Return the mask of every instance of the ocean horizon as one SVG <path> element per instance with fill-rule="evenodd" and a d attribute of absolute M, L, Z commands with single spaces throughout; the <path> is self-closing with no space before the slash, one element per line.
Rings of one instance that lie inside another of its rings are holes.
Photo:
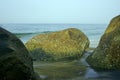
<path fill-rule="evenodd" d="M 51 63 L 47 62 L 36 61 L 32 62 L 34 63 L 33 66 L 35 71 L 38 72 L 39 76 L 44 80 L 62 80 L 118 80 L 119 78 L 120 72 L 118 69 L 117 71 L 111 70 L 104 70 L 98 71 L 91 67 L 86 61 L 86 58 L 93 52 L 85 52 L 83 56 L 78 60 L 77 61 L 75 60 L 71 62 L 67 61 L 55 62 Z M 95 48 L 97 47 L 100 39 L 106 29 L 108 25 L 106 24 L 1 24 L 0 28 L 1 27 L 2 27 L 18 36 L 22 41 L 25 44 L 29 39 L 38 34 L 42 34 L 56 31 L 63 30 L 69 28 L 76 28 L 82 31 L 89 38 L 90 42 L 90 47 Z M 67 76 L 67 78 L 65 74 L 69 75 Z M 65 77 L 66 79 L 63 78 Z M 77 70 L 77 74 L 76 72 Z M 69 78 L 70 75 L 70 79 Z"/>
<path fill-rule="evenodd" d="M 62 30 L 69 28 L 76 28 L 80 30 L 89 38 L 90 42 L 90 47 L 94 48 L 97 47 L 98 44 L 100 39 L 104 32 L 107 27 L 107 24 L 0 24 L 0 26 L 13 33 L 20 36 L 19 38 L 24 42 L 22 43 L 25 43 L 31 38 L 35 35 L 39 34 L 43 34 L 44 33 L 57 31 Z"/>

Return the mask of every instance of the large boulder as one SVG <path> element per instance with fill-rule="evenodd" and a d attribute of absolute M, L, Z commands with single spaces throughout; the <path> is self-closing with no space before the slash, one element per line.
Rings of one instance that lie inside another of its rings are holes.
<path fill-rule="evenodd" d="M 118 16 L 114 18 L 113 18 L 108 26 L 108 27 L 105 32 L 101 39 L 99 44 L 95 51 L 87 58 L 87 62 L 93 67 L 100 69 L 120 69 L 120 15 Z"/>
<path fill-rule="evenodd" d="M 0 80 L 37 80 L 36 75 L 36 74 L 33 69 L 33 64 L 32 59 L 29 54 L 27 50 L 21 41 L 15 36 L 11 33 L 4 29 L 0 27 Z"/>
<path fill-rule="evenodd" d="M 32 53 L 33 58 L 41 60 L 65 60 L 63 59 L 67 60 L 69 59 L 71 60 L 80 58 L 85 50 L 85 49 L 89 47 L 89 41 L 85 34 L 79 30 L 74 28 L 71 28 L 67 29 L 60 31 L 44 34 L 40 34 L 36 36 L 35 36 L 26 43 L 26 46 L 28 50 Z"/>

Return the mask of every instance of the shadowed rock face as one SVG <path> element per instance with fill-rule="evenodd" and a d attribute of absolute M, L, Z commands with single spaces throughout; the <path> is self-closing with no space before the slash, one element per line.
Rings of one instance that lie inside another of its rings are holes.
<path fill-rule="evenodd" d="M 96 68 L 107 69 L 120 69 L 120 15 L 112 19 L 110 23 L 103 36 L 102 36 L 99 44 L 95 51 L 87 58 L 88 63 L 92 66 Z"/>
<path fill-rule="evenodd" d="M 27 47 L 29 51 L 35 54 L 39 53 L 41 54 L 39 58 L 41 59 L 39 60 L 43 60 L 40 58 L 42 58 L 46 55 L 48 56 L 44 58 L 48 60 L 50 56 L 51 57 L 52 57 L 53 60 L 58 60 L 62 59 L 60 60 L 67 59 L 77 59 L 81 57 L 85 49 L 89 47 L 89 41 L 87 37 L 86 37 L 84 33 L 83 34 L 80 30 L 73 28 L 68 28 L 70 29 L 66 29 L 61 31 L 54 32 L 52 33 L 42 34 L 35 36 L 30 40 L 26 43 L 26 47 Z"/>
<path fill-rule="evenodd" d="M 11 33 L 0 27 L 0 80 L 36 80 L 34 71 L 33 70 L 33 63 L 31 58 L 27 50 L 21 41 L 15 36 Z"/>

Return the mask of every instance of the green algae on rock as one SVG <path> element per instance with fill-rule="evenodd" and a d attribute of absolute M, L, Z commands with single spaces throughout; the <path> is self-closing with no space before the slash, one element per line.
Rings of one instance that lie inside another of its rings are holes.
<path fill-rule="evenodd" d="M 89 41 L 85 34 L 79 30 L 75 28 L 71 28 L 67 29 L 60 31 L 44 34 L 40 34 L 36 36 L 35 36 L 30 40 L 26 43 L 26 45 L 27 49 L 31 52 L 32 56 L 35 55 L 39 55 L 39 60 L 49 60 L 47 61 L 54 60 L 62 60 L 66 59 L 69 60 L 69 59 L 71 60 L 80 58 L 85 50 L 85 49 L 89 47 Z"/>
<path fill-rule="evenodd" d="M 92 54 L 87 58 L 87 62 L 93 67 L 100 69 L 120 69 L 120 15 L 116 17 L 111 20 L 110 24 L 109 24 L 107 29 L 106 30 L 104 34 L 101 38 L 100 42 L 98 46 Z"/>
<path fill-rule="evenodd" d="M 27 50 L 23 44 L 16 36 L 4 29 L 0 27 L 0 80 L 37 80 L 37 79 L 36 75 L 37 76 L 33 69 L 33 64 L 32 59 L 29 54 Z"/>

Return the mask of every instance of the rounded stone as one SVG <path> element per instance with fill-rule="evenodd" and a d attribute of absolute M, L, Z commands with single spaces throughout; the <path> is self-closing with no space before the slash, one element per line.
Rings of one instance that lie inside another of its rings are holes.
<path fill-rule="evenodd" d="M 89 41 L 87 37 L 84 33 L 79 30 L 75 28 L 71 28 L 67 29 L 59 31 L 49 33 L 45 34 L 40 34 L 36 36 L 35 36 L 26 43 L 26 46 L 28 50 L 32 53 L 33 53 L 32 56 L 34 56 L 35 59 L 35 55 L 39 56 L 38 58 L 41 60 L 59 60 L 70 59 L 68 60 L 78 59 L 80 58 L 85 50 L 85 49 L 89 47 Z"/>
<path fill-rule="evenodd" d="M 98 46 L 92 54 L 87 58 L 87 62 L 93 67 L 100 69 L 120 69 L 120 15 L 115 17 L 111 20 L 111 21 L 102 37 L 101 38 L 101 39 Z"/>
<path fill-rule="evenodd" d="M 36 80 L 36 76 L 33 69 L 33 64 L 32 59 L 29 54 L 29 53 L 22 42 L 13 34 L 6 30 L 0 27 L 0 80 Z"/>

